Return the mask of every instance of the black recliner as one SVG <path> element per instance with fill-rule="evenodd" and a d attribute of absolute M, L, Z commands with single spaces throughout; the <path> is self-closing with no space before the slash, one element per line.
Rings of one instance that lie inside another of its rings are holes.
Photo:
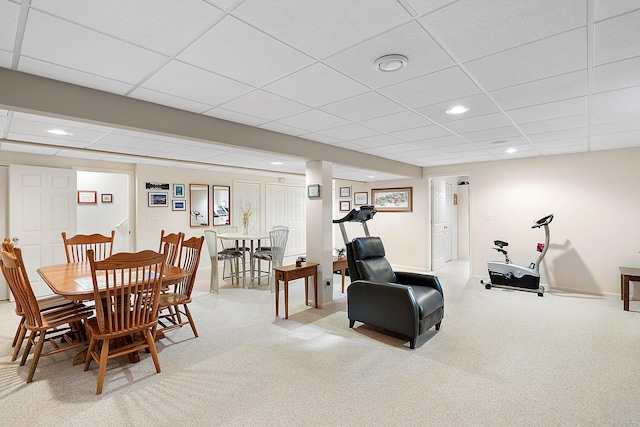
<path fill-rule="evenodd" d="M 432 275 L 404 272 L 394 272 L 385 257 L 384 245 L 379 237 L 360 237 L 352 240 L 347 247 L 351 283 L 347 290 L 347 298 L 349 325 L 351 329 L 357 321 L 401 334 L 409 338 L 410 348 L 414 349 L 417 338 L 433 326 L 439 331 L 444 314 L 444 300 L 442 288 L 437 277 Z"/>

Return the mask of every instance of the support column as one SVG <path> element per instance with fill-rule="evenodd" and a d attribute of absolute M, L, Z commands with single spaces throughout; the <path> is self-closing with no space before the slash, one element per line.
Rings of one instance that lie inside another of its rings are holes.
<path fill-rule="evenodd" d="M 320 264 L 318 268 L 318 281 L 319 285 L 318 294 L 318 303 L 319 307 L 333 300 L 332 269 L 333 265 L 332 256 L 332 232 L 333 228 L 332 217 L 333 206 L 332 193 L 332 162 L 314 160 L 306 162 L 306 185 L 320 184 L 320 198 L 307 198 L 306 209 L 306 247 L 307 261 Z"/>

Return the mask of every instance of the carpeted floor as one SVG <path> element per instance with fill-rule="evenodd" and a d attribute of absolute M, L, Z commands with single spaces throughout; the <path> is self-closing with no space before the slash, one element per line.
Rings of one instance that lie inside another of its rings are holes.
<path fill-rule="evenodd" d="M 533 293 L 495 289 L 485 290 L 477 278 L 468 278 L 466 262 L 454 262 L 438 272 L 445 292 L 445 317 L 440 332 L 432 332 L 412 351 L 405 340 L 359 323 L 349 330 L 346 312 L 346 296 L 340 293 L 338 275 L 334 302 L 321 310 L 304 306 L 302 281 L 291 284 L 289 320 L 274 317 L 274 296 L 267 285 L 254 290 L 224 286 L 218 295 L 206 293 L 208 277 L 200 277 L 192 308 L 201 337 L 195 339 L 188 328 L 167 332 L 167 337 L 158 343 L 162 373 L 156 374 L 148 354 L 141 354 L 141 363 L 109 362 L 102 396 L 95 396 L 97 368 L 93 363 L 89 372 L 71 364 L 72 353 L 42 358 L 32 384 L 25 384 L 28 367 L 10 361 L 11 343 L 17 322 L 12 302 L 0 302 L 0 425 L 211 426 L 405 426 L 483 426 L 506 425 L 566 426 L 639 425 L 640 369 L 640 302 L 632 302 L 631 312 L 623 312 L 620 299 L 548 292 L 541 299 Z"/>

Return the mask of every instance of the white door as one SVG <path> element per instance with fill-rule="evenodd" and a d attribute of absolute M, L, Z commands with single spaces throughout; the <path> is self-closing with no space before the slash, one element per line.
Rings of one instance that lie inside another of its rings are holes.
<path fill-rule="evenodd" d="M 431 269 L 435 270 L 442 267 L 448 261 L 452 259 L 451 225 L 452 185 L 445 182 L 444 178 L 434 178 L 432 181 L 432 228 L 432 262 Z"/>
<path fill-rule="evenodd" d="M 283 225 L 289 227 L 289 232 L 285 256 L 300 255 L 306 253 L 306 195 L 304 186 L 298 186 L 278 184 L 267 184 L 266 197 L 266 231 L 271 230 L 274 225 Z"/>
<path fill-rule="evenodd" d="M 261 210 L 260 199 L 260 183 L 256 182 L 234 181 L 233 191 L 234 193 L 231 201 L 232 205 L 232 225 L 237 226 L 239 231 L 242 232 L 243 220 L 242 210 L 246 208 L 250 207 L 251 213 L 249 224 L 249 232 L 258 232 L 262 231 L 261 224 L 261 218 L 263 214 Z"/>
<path fill-rule="evenodd" d="M 30 282 L 37 296 L 51 294 L 50 289 L 41 279 L 36 270 L 41 266 L 67 262 L 60 232 L 65 231 L 71 235 L 76 234 L 76 170 L 14 165 L 10 165 L 9 184 L 9 233 L 15 245 L 21 247 Z"/>

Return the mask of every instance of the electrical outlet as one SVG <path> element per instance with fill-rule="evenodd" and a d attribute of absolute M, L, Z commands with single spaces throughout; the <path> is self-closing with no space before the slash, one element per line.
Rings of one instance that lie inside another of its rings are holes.
<path fill-rule="evenodd" d="M 148 220 L 151 221 L 159 221 L 160 219 L 160 215 L 158 214 L 148 214 Z"/>

